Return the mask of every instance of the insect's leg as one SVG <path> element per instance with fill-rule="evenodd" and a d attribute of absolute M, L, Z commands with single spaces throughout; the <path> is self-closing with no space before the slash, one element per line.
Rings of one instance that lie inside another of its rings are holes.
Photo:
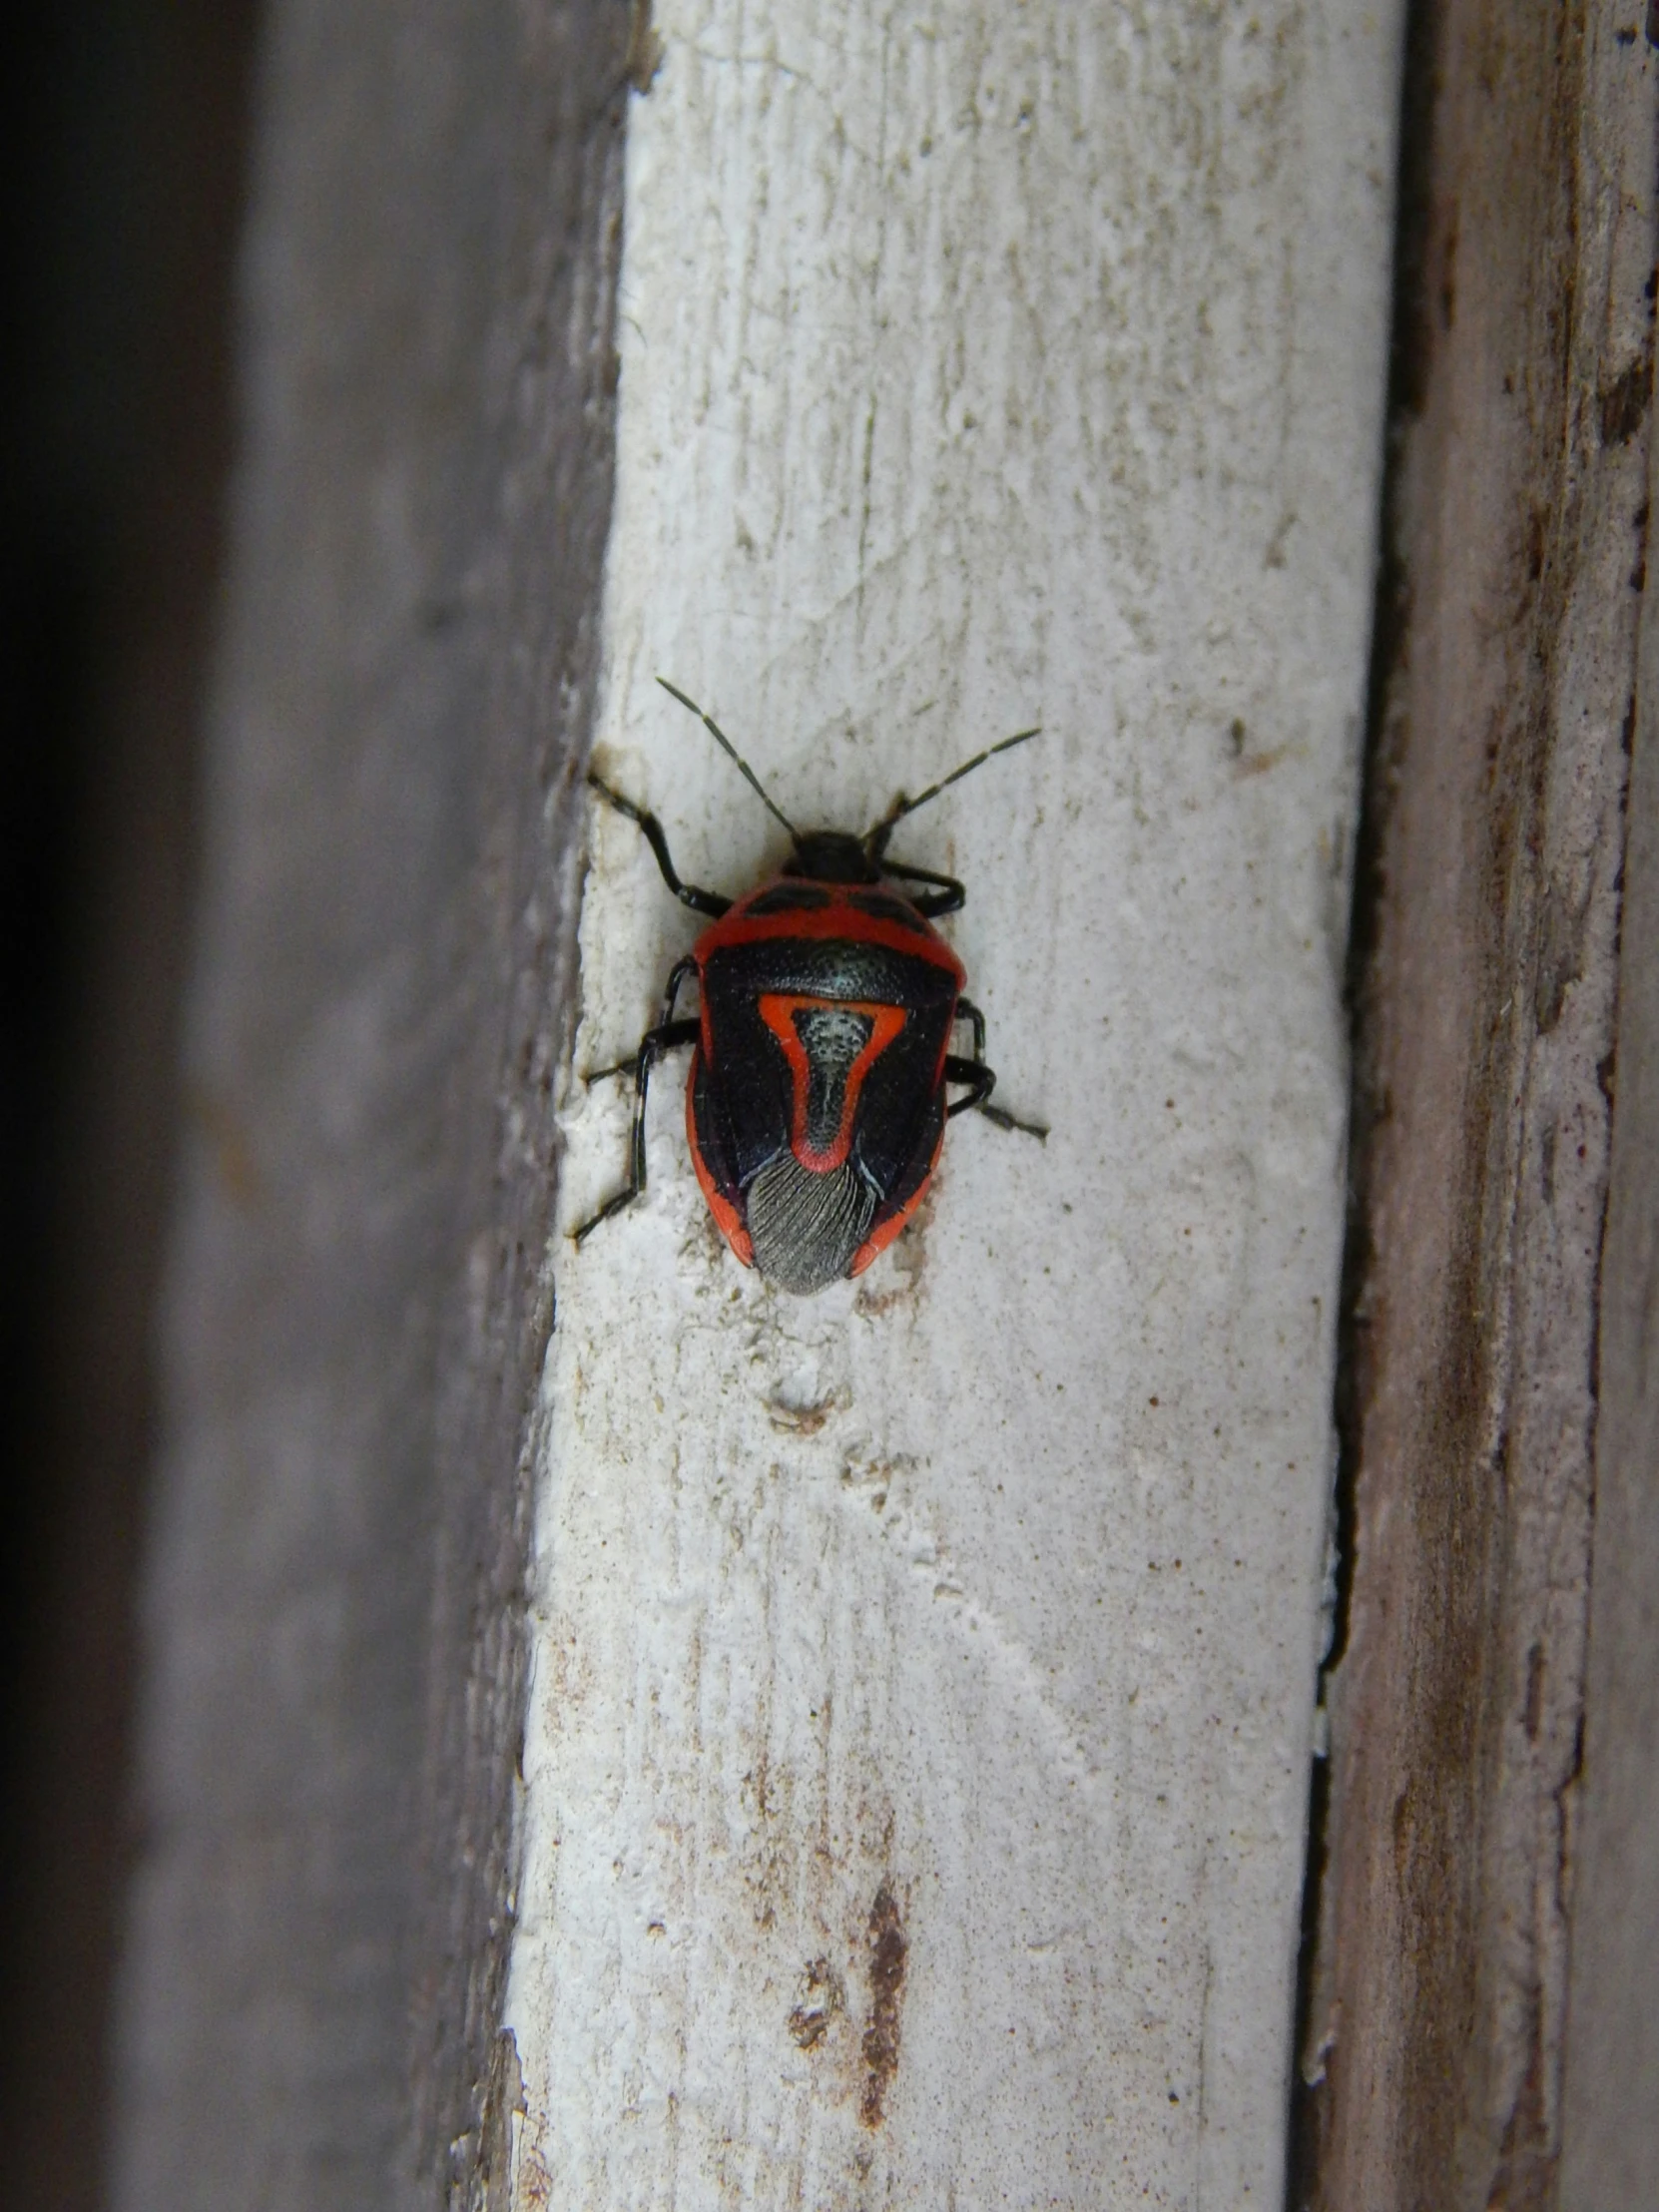
<path fill-rule="evenodd" d="M 977 1109 L 995 1118 L 1001 1110 L 987 1107 L 987 1103 L 995 1082 L 994 1072 L 978 1060 L 971 1060 L 949 1055 L 944 1061 L 944 1079 L 947 1084 L 959 1084 L 967 1086 L 969 1094 L 947 1104 L 946 1117 L 952 1117 L 965 1111 Z"/>
<path fill-rule="evenodd" d="M 1002 1108 L 979 1101 L 977 1107 L 982 1116 L 1004 1131 L 1016 1131 L 1034 1136 L 1040 1142 L 1045 1143 L 1049 1130 L 1047 1125 L 1019 1119 Z"/>
<path fill-rule="evenodd" d="M 884 874 L 900 879 L 932 884 L 939 887 L 933 894 L 920 894 L 909 902 L 926 918 L 934 918 L 960 909 L 965 901 L 965 887 L 959 879 L 932 870 L 882 859 L 879 863 Z"/>
<path fill-rule="evenodd" d="M 682 881 L 673 864 L 665 834 L 657 818 L 649 811 L 638 807 L 604 783 L 595 772 L 589 771 L 587 782 L 612 808 L 637 825 L 650 845 L 666 883 L 677 898 L 697 911 L 718 918 L 730 909 L 732 901 L 722 895 Z"/>
<path fill-rule="evenodd" d="M 965 1020 L 971 1025 L 973 1036 L 973 1061 L 980 1064 L 984 1063 L 986 1029 L 983 1015 L 977 1006 L 963 997 L 958 997 L 955 1016 L 959 1020 Z"/>
<path fill-rule="evenodd" d="M 665 992 L 659 1030 L 675 1025 L 675 1012 L 677 999 L 686 977 L 696 971 L 697 963 L 695 954 L 686 954 L 672 969 Z M 588 1085 L 620 1074 L 635 1075 L 639 1058 L 637 1054 L 617 1063 L 592 1071 L 583 1079 Z"/>
<path fill-rule="evenodd" d="M 964 998 L 957 998 L 956 1018 L 970 1023 L 973 1037 L 973 1057 L 968 1061 L 950 1055 L 945 1062 L 945 1080 L 970 1085 L 970 1095 L 947 1106 L 947 1116 L 968 1110 L 976 1110 L 1001 1129 L 1023 1131 L 1045 1142 L 1048 1131 L 1047 1126 L 1021 1120 L 989 1102 L 995 1079 L 994 1074 L 984 1063 L 985 1019 L 976 1005 Z"/>
<path fill-rule="evenodd" d="M 666 1051 L 697 1042 L 701 1025 L 695 1018 L 664 1023 L 644 1035 L 634 1063 L 635 1099 L 631 1131 L 628 1180 L 623 1190 L 611 1198 L 594 1216 L 572 1233 L 578 1246 L 603 1222 L 620 1211 L 646 1190 L 645 1118 L 650 1072 L 655 1059 Z"/>

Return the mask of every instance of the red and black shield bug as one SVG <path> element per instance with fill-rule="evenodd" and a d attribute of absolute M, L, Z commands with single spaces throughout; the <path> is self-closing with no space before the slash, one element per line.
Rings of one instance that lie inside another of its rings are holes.
<path fill-rule="evenodd" d="M 901 797 L 866 833 L 796 830 L 713 720 L 665 679 L 658 682 L 702 721 L 794 841 L 783 872 L 737 900 L 681 881 L 659 821 L 590 774 L 593 790 L 644 832 L 670 890 L 713 922 L 670 973 L 661 1021 L 644 1035 L 635 1058 L 598 1074 L 633 1074 L 636 1089 L 627 1184 L 574 1234 L 578 1243 L 646 1189 L 645 1114 L 650 1069 L 663 1052 L 694 1046 L 687 1093 L 688 1132 L 698 1180 L 716 1223 L 738 1259 L 790 1293 L 808 1294 L 862 1271 L 899 1233 L 922 1199 L 938 1159 L 946 1119 L 967 1110 L 1042 1138 L 1048 1132 L 989 1104 L 995 1077 L 984 1061 L 984 1017 L 961 993 L 965 970 L 932 921 L 964 904 L 960 880 L 885 857 L 894 826 L 985 762 L 1039 734 L 1029 729 L 988 748 L 912 800 Z M 680 990 L 695 972 L 701 1001 L 696 1018 L 675 1018 Z M 972 1058 L 949 1051 L 957 1025 L 970 1026 Z"/>

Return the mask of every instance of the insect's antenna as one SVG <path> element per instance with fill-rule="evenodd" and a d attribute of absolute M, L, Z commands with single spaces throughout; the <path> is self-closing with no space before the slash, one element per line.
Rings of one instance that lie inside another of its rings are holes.
<path fill-rule="evenodd" d="M 880 856 L 897 822 L 929 803 L 950 787 L 996 756 L 1022 744 L 1040 734 L 1040 726 L 1020 732 L 985 749 L 912 799 L 899 798 L 884 817 L 866 832 L 863 843 L 874 857 Z"/>
<path fill-rule="evenodd" d="M 722 749 L 733 761 L 745 779 L 770 812 L 789 832 L 793 840 L 800 835 L 794 826 L 768 794 L 751 768 L 709 715 L 673 684 L 660 676 L 656 679 L 663 689 L 700 719 Z"/>

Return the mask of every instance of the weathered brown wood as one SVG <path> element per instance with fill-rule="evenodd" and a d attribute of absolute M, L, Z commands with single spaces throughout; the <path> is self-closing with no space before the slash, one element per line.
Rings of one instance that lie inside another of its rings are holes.
<path fill-rule="evenodd" d="M 1352 1267 L 1349 1584 L 1334 1679 L 1330 1828 L 1307 2044 L 1301 2203 L 1343 2212 L 1550 2205 L 1558 2157 L 1574 1784 L 1578 1771 L 1593 1483 L 1599 1267 L 1608 1158 L 1624 801 L 1645 552 L 1653 300 L 1653 66 L 1635 9 L 1444 0 L 1418 15 L 1401 348 L 1382 718 L 1374 753 L 1357 1092 L 1357 1244 Z"/>
<path fill-rule="evenodd" d="M 1576 1826 L 1560 2204 L 1563 2212 L 1640 2212 L 1653 2201 L 1659 2169 L 1659 608 L 1651 594 L 1644 609 L 1638 706 L 1630 785 L 1621 949 L 1613 1144 L 1601 1289 L 1595 1520 L 1581 1802 Z M 1650 453 L 1650 499 L 1659 446 Z"/>

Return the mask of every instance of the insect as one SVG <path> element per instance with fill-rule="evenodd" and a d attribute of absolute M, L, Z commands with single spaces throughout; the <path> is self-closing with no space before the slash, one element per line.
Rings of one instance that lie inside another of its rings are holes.
<path fill-rule="evenodd" d="M 651 1068 L 665 1052 L 692 1045 L 686 1114 L 695 1173 L 714 1219 L 736 1257 L 788 1292 L 808 1294 L 862 1271 L 905 1227 L 933 1176 L 947 1118 L 973 1109 L 1004 1129 L 1048 1134 L 989 1103 L 996 1077 L 984 1061 L 984 1016 L 962 993 L 965 969 L 932 922 L 965 902 L 959 879 L 885 857 L 894 826 L 991 758 L 1039 735 L 1027 729 L 983 751 L 912 800 L 901 797 L 865 833 L 796 830 L 715 722 L 671 683 L 657 681 L 703 723 L 794 842 L 783 871 L 736 901 L 680 879 L 659 820 L 590 773 L 588 782 L 607 804 L 640 828 L 673 894 L 712 922 L 669 975 L 660 1021 L 643 1036 L 636 1056 L 592 1076 L 633 1075 L 635 1092 L 627 1184 L 574 1234 L 578 1244 L 646 1189 L 645 1113 Z M 695 974 L 701 1002 L 695 1018 L 676 1018 L 679 993 Z M 959 1024 L 971 1030 L 971 1058 L 950 1051 Z"/>

